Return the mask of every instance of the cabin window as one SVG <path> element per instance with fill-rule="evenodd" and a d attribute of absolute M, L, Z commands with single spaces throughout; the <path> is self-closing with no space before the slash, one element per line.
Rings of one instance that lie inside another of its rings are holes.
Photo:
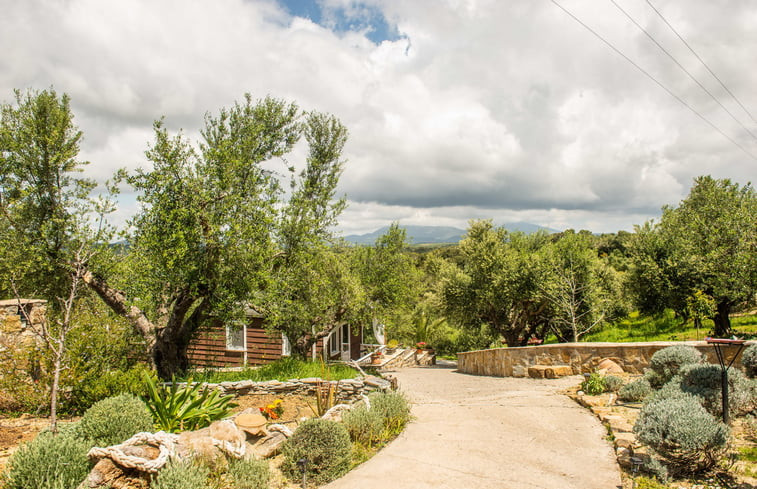
<path fill-rule="evenodd" d="M 282 333 L 282 356 L 291 356 L 291 344 L 288 338 L 285 334 Z"/>
<path fill-rule="evenodd" d="M 230 326 L 226 326 L 226 349 L 233 351 L 242 351 L 246 350 L 246 328 L 244 325 L 238 326 Z"/>
<path fill-rule="evenodd" d="M 331 335 L 329 338 L 329 350 L 330 354 L 335 354 L 340 352 L 341 340 L 341 328 L 337 328 Z"/>

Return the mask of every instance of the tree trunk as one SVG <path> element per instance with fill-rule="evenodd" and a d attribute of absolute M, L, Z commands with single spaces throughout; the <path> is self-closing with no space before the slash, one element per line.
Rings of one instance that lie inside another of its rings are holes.
<path fill-rule="evenodd" d="M 57 433 L 57 406 L 60 378 L 60 374 L 62 367 L 62 359 L 60 354 L 56 354 L 54 364 L 53 380 L 51 389 L 50 414 L 50 430 L 53 434 Z"/>
<path fill-rule="evenodd" d="M 724 300 L 717 303 L 717 310 L 715 316 L 712 318 L 714 323 L 714 337 L 725 338 L 731 335 L 731 327 L 729 315 L 731 307 L 731 302 Z"/>

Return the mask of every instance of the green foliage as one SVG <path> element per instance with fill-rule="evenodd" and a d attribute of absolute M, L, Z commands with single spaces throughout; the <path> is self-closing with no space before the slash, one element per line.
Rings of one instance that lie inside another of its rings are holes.
<path fill-rule="evenodd" d="M 124 393 L 140 397 L 146 396 L 147 392 L 144 380 L 146 376 L 156 378 L 154 371 L 144 364 L 137 364 L 125 370 L 108 370 L 100 372 L 93 368 L 77 383 L 72 386 L 71 393 L 66 399 L 65 406 L 67 412 L 75 413 L 82 412 L 98 401 Z"/>
<path fill-rule="evenodd" d="M 604 378 L 600 373 L 594 372 L 589 375 L 581 384 L 581 388 L 586 394 L 591 395 L 598 395 L 604 393 L 606 388 Z"/>
<path fill-rule="evenodd" d="M 634 487 L 637 489 L 666 489 L 668 486 L 664 484 L 653 478 L 649 478 L 642 476 L 635 479 Z"/>
<path fill-rule="evenodd" d="M 12 455 L 6 471 L 3 475 L 3 489 L 75 489 L 82 482 L 89 472 L 90 466 L 87 455 L 91 445 L 87 442 L 69 435 L 56 435 L 49 433 L 41 433 L 32 441 L 23 445 Z"/>
<path fill-rule="evenodd" d="M 654 457 L 651 457 L 642 464 L 641 469 L 645 472 L 653 476 L 662 483 L 667 483 L 669 479 L 669 475 L 667 467 L 658 459 Z M 661 483 L 656 483 L 659 485 Z M 661 487 L 665 487 L 664 485 Z"/>
<path fill-rule="evenodd" d="M 694 396 L 684 395 L 683 397 L 656 399 L 645 404 L 634 427 L 634 431 L 638 437 L 639 441 L 650 447 L 671 467 L 682 473 L 696 472 L 713 468 L 724 454 L 729 437 L 729 429 L 704 409 Z"/>
<path fill-rule="evenodd" d="M 741 361 L 746 373 L 749 377 L 753 378 L 757 377 L 757 344 L 754 344 L 745 349 L 741 357 Z"/>
<path fill-rule="evenodd" d="M 684 345 L 676 345 L 659 350 L 654 353 L 650 360 L 650 370 L 657 375 L 653 375 L 648 379 L 653 387 L 659 388 L 670 380 L 673 376 L 677 375 L 680 369 L 685 365 L 702 363 L 702 356 L 700 352 L 692 347 Z"/>
<path fill-rule="evenodd" d="M 76 432 L 79 437 L 87 440 L 93 445 L 103 447 L 114 445 L 122 442 L 139 432 L 152 431 L 153 423 L 152 418 L 144 402 L 130 394 L 122 394 L 99 401 L 86 411 L 80 421 Z"/>
<path fill-rule="evenodd" d="M 267 461 L 249 457 L 243 459 L 233 460 L 230 462 L 228 472 L 234 484 L 234 489 L 267 489 L 270 476 L 269 465 Z"/>
<path fill-rule="evenodd" d="M 468 329 L 477 330 L 483 324 L 487 324 L 495 334 L 502 335 L 509 346 L 517 346 L 525 341 L 528 328 L 546 327 L 547 318 L 543 312 L 548 303 L 543 293 L 549 276 L 547 264 L 540 251 L 546 243 L 546 235 L 538 233 L 530 235 L 510 234 L 503 228 L 495 228 L 490 221 L 473 221 L 468 230 L 467 237 L 460 242 L 459 249 L 462 255 L 462 267 L 447 267 L 443 280 L 444 286 L 442 294 L 447 317 Z"/>
<path fill-rule="evenodd" d="M 402 392 L 394 391 L 395 392 L 374 393 L 369 396 L 371 406 L 371 410 L 379 414 L 383 420 L 384 426 L 386 433 L 389 437 L 400 433 L 411 418 L 410 413 L 410 405 L 408 399 Z"/>
<path fill-rule="evenodd" d="M 356 378 L 359 372 L 350 366 L 343 364 L 326 364 L 320 361 L 304 361 L 295 357 L 285 357 L 268 364 L 254 368 L 249 368 L 239 371 L 219 371 L 210 369 L 190 372 L 188 377 L 179 377 L 179 381 L 186 381 L 190 376 L 197 382 L 217 383 L 227 381 L 251 380 L 256 382 L 272 380 L 286 381 L 290 379 L 313 378 L 321 378 L 325 380 L 340 380 Z"/>
<path fill-rule="evenodd" d="M 349 433 L 352 440 L 365 446 L 369 446 L 375 442 L 380 440 L 384 427 L 384 419 L 381 413 L 377 410 L 373 409 L 369 410 L 364 406 L 360 406 L 345 413 L 342 420 Z"/>
<path fill-rule="evenodd" d="M 189 462 L 184 462 L 172 459 L 160 470 L 150 486 L 153 489 L 210 489 L 210 484 L 208 483 L 209 469 L 202 465 Z"/>
<path fill-rule="evenodd" d="M 341 476 L 349 470 L 351 450 L 350 436 L 344 425 L 332 421 L 316 418 L 305 421 L 297 428 L 292 437 L 286 441 L 281 450 L 284 459 L 281 466 L 282 471 L 292 480 L 300 480 L 300 471 L 297 465 L 298 459 L 307 458 L 308 462 L 306 470 L 308 480 L 319 485 L 324 484 Z"/>
<path fill-rule="evenodd" d="M 187 430 L 196 430 L 210 425 L 213 421 L 225 418 L 236 405 L 231 403 L 234 397 L 230 395 L 224 396 L 216 390 L 211 390 L 198 383 L 192 383 L 191 378 L 181 387 L 179 382 L 174 379 L 169 387 L 162 385 L 158 386 L 154 379 L 150 377 L 145 377 L 148 394 L 146 402 L 148 408 L 158 429 L 169 432 L 177 432 Z"/>
<path fill-rule="evenodd" d="M 706 175 L 696 178 L 688 196 L 676 208 L 664 207 L 661 222 L 656 227 L 649 224 L 637 229 L 637 236 L 632 247 L 634 262 L 629 283 L 635 292 L 638 305 L 647 312 L 659 312 L 666 306 L 682 313 L 687 309 L 686 299 L 701 291 L 715 301 L 713 316 L 715 336 L 724 337 L 730 335 L 730 323 L 728 315 L 735 304 L 753 302 L 757 283 L 757 272 L 753 264 L 753 237 L 757 232 L 757 195 L 749 184 L 743 187 L 727 179 L 719 180 Z"/>
<path fill-rule="evenodd" d="M 652 388 L 648 380 L 641 378 L 643 379 L 638 379 L 627 384 L 620 388 L 618 395 L 619 399 L 629 402 L 637 402 L 642 401 L 652 393 Z"/>
<path fill-rule="evenodd" d="M 608 392 L 612 392 L 617 393 L 623 386 L 624 382 L 622 378 L 617 376 L 612 375 L 608 375 L 604 377 L 605 391 Z"/>
<path fill-rule="evenodd" d="M 722 416 L 722 378 L 720 366 L 709 365 L 685 365 L 680 372 L 680 390 L 695 395 L 709 412 L 716 416 Z M 754 381 L 749 380 L 739 369 L 729 369 L 728 374 L 729 396 L 729 411 L 732 416 L 738 416 L 749 412 L 757 407 L 757 399 L 755 395 L 756 387 Z"/>

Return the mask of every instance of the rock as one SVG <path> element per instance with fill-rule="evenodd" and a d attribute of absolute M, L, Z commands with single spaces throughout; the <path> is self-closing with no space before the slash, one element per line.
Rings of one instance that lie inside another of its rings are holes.
<path fill-rule="evenodd" d="M 145 489 L 149 487 L 150 476 L 148 473 L 122 467 L 108 458 L 103 458 L 95 465 L 87 477 L 78 487 L 78 489 L 91 489 L 103 487 L 109 487 L 113 489 Z"/>
<path fill-rule="evenodd" d="M 352 406 L 345 404 L 338 404 L 329 409 L 321 418 L 327 420 L 335 421 L 340 422 L 344 413 L 350 410 Z"/>
<path fill-rule="evenodd" d="M 288 439 L 282 432 L 273 431 L 267 436 L 261 439 L 251 447 L 256 458 L 263 459 L 274 456 L 279 453 L 281 445 Z"/>
<path fill-rule="evenodd" d="M 604 372 L 604 374 L 620 374 L 625 373 L 623 369 L 619 364 L 612 360 L 608 358 L 604 358 L 599 362 L 598 366 L 597 366 L 599 370 Z"/>
<path fill-rule="evenodd" d="M 184 458 L 193 457 L 198 457 L 212 463 L 224 461 L 226 455 L 236 458 L 244 457 L 246 435 L 232 420 L 222 420 L 212 423 L 209 427 L 194 431 L 179 434 L 176 451 L 179 456 Z"/>
<path fill-rule="evenodd" d="M 622 419 L 610 419 L 608 421 L 613 432 L 616 436 L 620 433 L 633 433 L 633 426 L 628 422 Z"/>
<path fill-rule="evenodd" d="M 619 432 L 614 434 L 615 438 L 614 443 L 616 449 L 624 448 L 633 451 L 634 445 L 636 444 L 636 440 L 635 436 L 631 433 Z"/>
<path fill-rule="evenodd" d="M 567 365 L 537 365 L 529 367 L 527 371 L 530 378 L 541 378 L 554 379 L 565 376 L 573 375 L 573 371 L 571 367 Z"/>
<path fill-rule="evenodd" d="M 529 379 L 530 378 L 545 378 L 545 371 L 544 366 L 530 366 L 527 371 Z"/>

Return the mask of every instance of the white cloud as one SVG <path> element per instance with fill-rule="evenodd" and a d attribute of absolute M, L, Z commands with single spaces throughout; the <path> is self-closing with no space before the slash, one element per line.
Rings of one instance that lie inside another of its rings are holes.
<path fill-rule="evenodd" d="M 0 44 L 8 47 L 0 58 L 0 98 L 10 102 L 13 88 L 55 88 L 70 94 L 77 120 L 85 134 L 81 155 L 92 162 L 90 174 L 102 182 L 117 167 L 145 164 L 143 153 L 150 141 L 152 120 L 165 115 L 168 126 L 196 136 L 204 113 L 232 103 L 247 92 L 296 100 L 303 108 L 332 112 L 351 130 L 341 188 L 353 203 L 341 219 L 344 232 L 368 231 L 397 219 L 410 224 L 464 225 L 469 218 L 490 217 L 502 221 L 526 221 L 557 228 L 626 229 L 658 214 L 661 205 L 676 203 L 688 192 L 693 176 L 708 173 L 745 183 L 754 177 L 755 162 L 659 88 L 549 2 L 446 1 L 420 2 L 368 0 L 362 3 L 381 10 L 404 38 L 375 44 L 368 39 L 365 31 L 336 33 L 307 19 L 291 17 L 272 0 L 164 1 L 101 2 L 96 0 L 0 1 Z M 757 44 L 757 4 L 699 1 L 657 6 L 750 109 L 757 111 L 757 71 L 752 60 Z M 578 0 L 560 1 L 754 154 L 757 144 L 611 4 Z M 757 134 L 757 127 L 644 3 L 621 4 Z M 329 0 L 328 6 L 361 16 L 361 1 Z M 135 209 L 127 203 L 119 220 Z"/>

